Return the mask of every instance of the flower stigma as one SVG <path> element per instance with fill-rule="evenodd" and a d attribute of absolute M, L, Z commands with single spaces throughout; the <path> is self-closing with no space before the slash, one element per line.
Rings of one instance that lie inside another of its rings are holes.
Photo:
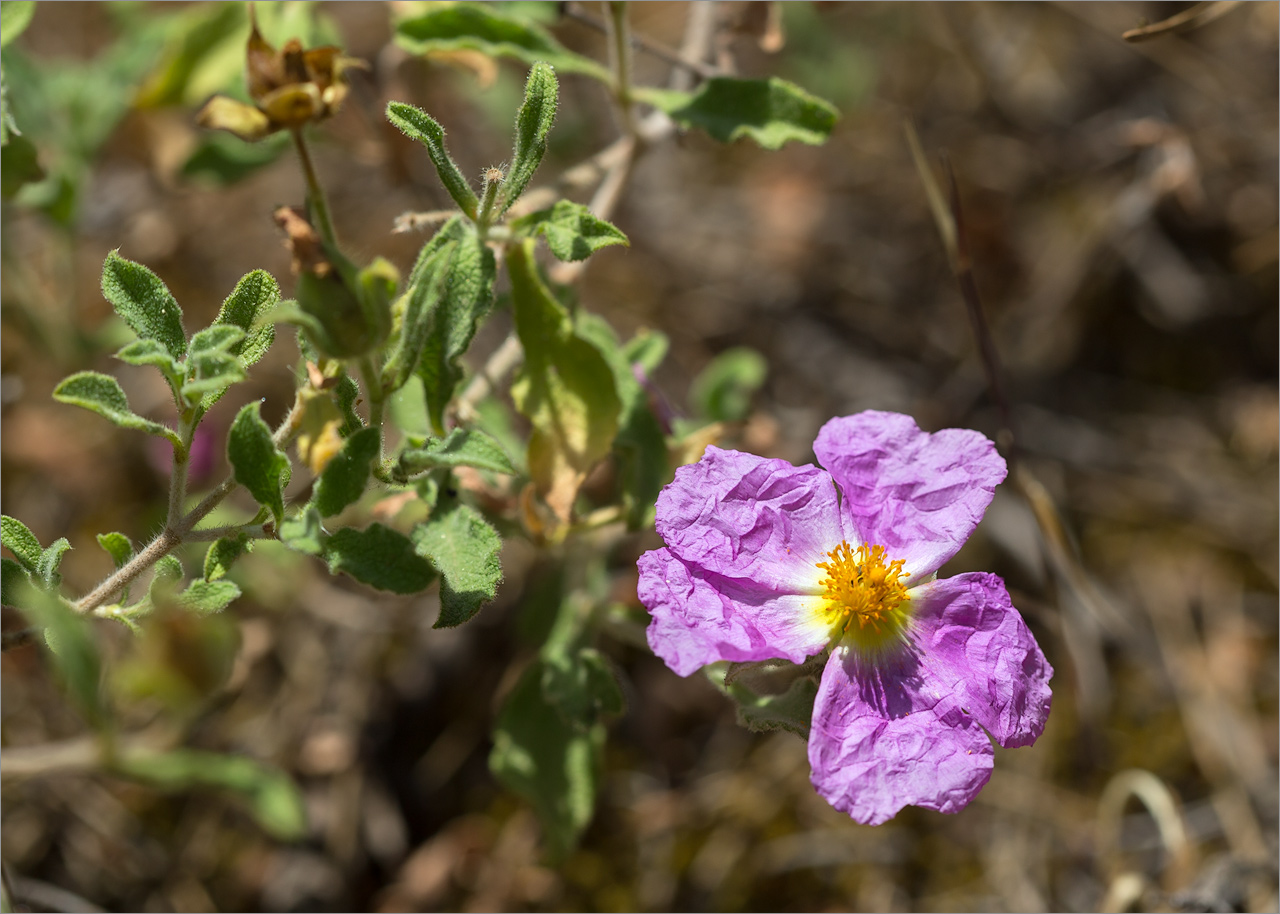
<path fill-rule="evenodd" d="M 860 545 L 854 550 L 845 541 L 827 553 L 829 560 L 815 564 L 826 573 L 820 584 L 826 600 L 824 611 L 833 630 L 833 639 L 865 653 L 878 653 L 883 649 L 902 642 L 909 615 L 909 599 L 904 582 L 903 560 L 888 561 L 885 548 L 880 545 Z"/>

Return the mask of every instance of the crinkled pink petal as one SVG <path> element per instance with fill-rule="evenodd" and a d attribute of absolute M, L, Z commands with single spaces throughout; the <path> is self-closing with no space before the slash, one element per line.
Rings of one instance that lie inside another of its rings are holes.
<path fill-rule="evenodd" d="M 988 781 L 993 764 L 991 743 L 978 724 L 949 697 L 931 694 L 919 675 L 917 655 L 906 649 L 890 663 L 865 664 L 852 653 L 836 648 L 825 668 L 815 703 L 808 746 L 812 784 L 830 804 L 863 824 L 882 825 L 908 804 L 953 814 L 967 805 Z"/>
<path fill-rule="evenodd" d="M 819 625 L 813 611 L 814 597 L 780 594 L 760 587 L 750 580 L 729 579 L 682 560 L 668 548 L 646 552 L 639 560 L 639 598 L 653 616 L 646 634 L 651 648 L 678 674 L 686 677 L 704 665 L 721 660 L 750 661 L 780 658 L 798 663 L 824 649 L 831 633 Z"/>
<path fill-rule="evenodd" d="M 1004 582 L 994 574 L 968 573 L 926 584 L 912 590 L 912 639 L 919 650 L 922 677 L 931 689 L 954 696 L 962 709 L 985 727 L 1002 747 L 1019 747 L 1033 744 L 1045 727 L 1052 697 L 1049 682 L 1054 672 L 1017 610 L 1012 605 Z"/>
<path fill-rule="evenodd" d="M 1006 464 L 989 439 L 973 430 L 947 429 L 931 434 L 921 431 L 909 416 L 893 413 L 870 411 L 830 420 L 821 429 L 813 447 L 820 463 L 832 474 L 843 494 L 842 504 L 863 542 L 885 546 L 892 559 L 903 559 L 911 584 L 935 571 L 958 551 L 981 519 L 993 495 L 994 488 L 1006 477 Z"/>
<path fill-rule="evenodd" d="M 724 576 L 752 580 L 757 586 L 781 593 L 814 593 L 820 576 L 814 566 L 845 538 L 835 486 L 829 474 L 814 466 L 795 467 L 787 462 L 710 446 L 699 462 L 678 468 L 673 482 L 664 488 L 656 503 L 656 528 L 668 547 L 682 559 Z"/>

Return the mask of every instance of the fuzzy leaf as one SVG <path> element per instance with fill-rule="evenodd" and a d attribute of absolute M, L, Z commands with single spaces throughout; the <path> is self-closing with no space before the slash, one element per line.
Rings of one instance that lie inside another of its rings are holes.
<path fill-rule="evenodd" d="M 9 558 L 0 558 L 0 603 L 6 606 L 18 606 L 23 598 L 23 590 L 30 587 L 30 577 L 21 564 Z"/>
<path fill-rule="evenodd" d="M 415 528 L 412 537 L 416 552 L 429 560 L 441 576 L 441 610 L 435 628 L 456 626 L 472 618 L 483 604 L 493 599 L 502 576 L 499 554 L 502 546 L 501 536 L 476 510 L 465 504 L 455 503 L 444 512 L 434 512 L 428 520 Z"/>
<path fill-rule="evenodd" d="M 747 347 L 736 347 L 718 354 L 694 380 L 690 387 L 690 402 L 699 415 L 712 421 L 733 422 L 745 420 L 750 410 L 751 398 L 764 382 L 767 374 L 767 362 L 761 354 Z"/>
<path fill-rule="evenodd" d="M 189 356 L 193 357 L 199 354 L 233 351 L 235 346 L 243 341 L 246 335 L 244 329 L 231 325 L 215 324 L 198 332 L 191 338 L 189 346 Z"/>
<path fill-rule="evenodd" d="M 634 89 L 634 98 L 660 108 L 682 126 L 701 128 L 718 141 L 728 143 L 745 136 L 767 149 L 777 149 L 792 140 L 812 145 L 821 145 L 828 138 L 838 119 L 838 112 L 831 104 L 776 76 L 765 80 L 747 80 L 718 77 L 707 80 L 694 93 L 650 88 Z"/>
<path fill-rule="evenodd" d="M 137 365 L 152 365 L 159 368 L 173 387 L 179 387 L 183 373 L 182 363 L 176 361 L 165 346 L 155 339 L 140 339 L 127 344 L 116 353 L 115 357 L 128 364 Z"/>
<path fill-rule="evenodd" d="M 468 218 L 475 219 L 480 201 L 460 170 L 449 155 L 444 142 L 444 131 L 440 124 L 424 112 L 410 105 L 398 102 L 390 102 L 386 110 L 387 119 L 407 136 L 424 144 L 442 182 L 449 194 Z"/>
<path fill-rule="evenodd" d="M 19 519 L 6 515 L 0 515 L 0 544 L 11 551 L 19 563 L 28 574 L 35 575 L 44 550 L 35 535 Z"/>
<path fill-rule="evenodd" d="M 446 467 L 468 466 L 514 476 L 518 472 L 501 446 L 494 438 L 479 430 L 455 428 L 445 438 L 428 440 L 421 448 L 408 449 L 400 454 L 398 471 L 406 478 L 429 470 Z"/>
<path fill-rule="evenodd" d="M 517 333 L 526 353 L 524 365 L 510 392 L 518 409 L 534 425 L 528 448 L 528 466 L 537 491 L 561 521 L 568 523 L 579 487 L 594 464 L 609 452 L 618 427 L 620 404 L 609 365 L 591 343 L 576 335 L 569 315 L 544 286 L 533 262 L 533 241 L 509 247 L 508 260 Z"/>
<path fill-rule="evenodd" d="M 246 488 L 258 502 L 270 508 L 278 527 L 282 521 L 284 512 L 282 490 L 290 466 L 287 456 L 275 446 L 270 429 L 260 416 L 258 401 L 244 405 L 239 412 L 230 429 L 227 449 L 228 459 L 233 468 L 235 480 Z"/>
<path fill-rule="evenodd" d="M 245 379 L 246 375 L 243 365 L 234 351 L 243 344 L 246 334 L 241 328 L 233 325 L 215 324 L 196 333 L 191 339 L 187 363 L 188 378 L 182 386 L 182 395 L 189 401 L 197 395 L 210 395 L 210 404 L 217 399 L 213 394 L 220 395 L 232 384 Z"/>
<path fill-rule="evenodd" d="M 35 5 L 34 0 L 5 0 L 0 5 L 0 47 L 6 47 L 26 29 L 34 13 Z"/>
<path fill-rule="evenodd" d="M 181 360 L 186 354 L 186 338 L 182 323 L 182 313 L 175 299 L 162 281 L 145 266 L 126 260 L 113 250 L 104 261 L 101 285 L 103 295 L 140 338 L 153 339 L 163 344 L 175 360 Z"/>
<path fill-rule="evenodd" d="M 135 554 L 131 541 L 124 535 L 117 532 L 98 534 L 96 538 L 100 546 L 110 554 L 117 569 L 121 567 Z"/>
<path fill-rule="evenodd" d="M 360 401 L 360 387 L 350 376 L 343 374 L 334 389 L 334 396 L 343 418 L 343 424 L 339 430 L 342 435 L 349 436 L 364 427 L 363 420 L 355 410 L 355 405 Z"/>
<path fill-rule="evenodd" d="M 529 64 L 544 61 L 565 72 L 578 72 L 609 83 L 611 76 L 607 69 L 589 58 L 568 51 L 540 26 L 504 15 L 493 7 L 472 3 L 457 3 L 442 7 L 437 7 L 424 14 L 398 23 L 395 41 L 412 53 L 425 54 L 435 51 L 475 50 L 492 57 L 513 57 Z"/>
<path fill-rule="evenodd" d="M 376 523 L 363 530 L 352 528 L 340 528 L 324 542 L 324 553 L 331 572 L 342 571 L 361 582 L 378 589 L 401 594 L 414 594 L 423 590 L 435 579 L 435 572 L 427 561 L 415 553 L 413 542 L 401 533 Z"/>
<path fill-rule="evenodd" d="M 58 539 L 43 551 L 37 566 L 37 577 L 44 582 L 47 589 L 55 589 L 60 582 L 61 577 L 57 571 L 65 553 L 71 549 L 69 541 L 64 537 Z"/>
<path fill-rule="evenodd" d="M 323 554 L 325 541 L 327 537 L 323 529 L 320 516 L 314 507 L 309 505 L 298 517 L 287 519 L 279 528 L 279 537 L 290 549 L 310 555 L 319 556 Z"/>
<path fill-rule="evenodd" d="M 149 586 L 149 592 L 154 602 L 166 598 L 171 591 L 175 589 L 177 583 L 183 578 L 184 572 L 181 562 L 174 555 L 166 555 L 156 563 L 152 580 Z"/>
<path fill-rule="evenodd" d="M 43 628 L 46 643 L 53 656 L 54 664 L 67 690 L 89 722 L 96 726 L 104 720 L 107 712 L 100 693 L 101 659 L 88 620 L 76 612 L 72 606 L 55 593 L 28 587 L 19 595 L 17 604 L 33 625 Z"/>
<path fill-rule="evenodd" d="M 97 372 L 86 371 L 75 374 L 63 380 L 53 392 L 53 397 L 61 402 L 83 407 L 101 415 L 120 427 L 142 431 L 169 439 L 177 448 L 182 446 L 181 440 L 174 430 L 162 424 L 145 419 L 131 411 L 124 391 L 114 378 Z"/>
<path fill-rule="evenodd" d="M 737 722 L 755 733 L 783 729 L 808 739 L 814 703 L 818 685 L 812 678 L 802 677 L 793 681 L 785 693 L 778 695 L 756 695 L 748 689 L 736 683 L 726 690 L 737 703 Z"/>
<path fill-rule="evenodd" d="M 553 861 L 562 859 L 572 850 L 593 816 L 602 772 L 605 728 L 598 723 L 582 731 L 568 723 L 543 694 L 544 663 L 538 660 L 525 671 L 501 710 L 494 731 L 489 766 L 498 780 L 533 806 L 545 830 Z"/>
<path fill-rule="evenodd" d="M 251 366 L 261 359 L 274 341 L 275 328 L 273 323 L 268 322 L 258 326 L 272 309 L 279 303 L 280 295 L 277 283 L 269 273 L 259 269 L 249 273 L 242 278 L 222 305 L 213 326 L 225 325 L 239 327 L 246 336 L 228 350 L 232 355 L 236 355 L 245 367 Z M 201 405 L 207 409 L 214 401 L 208 400 Z"/>
<path fill-rule="evenodd" d="M 659 331 L 645 329 L 640 331 L 622 347 L 623 354 L 628 364 L 639 364 L 647 374 L 652 374 L 662 363 L 669 349 L 669 338 Z"/>
<path fill-rule="evenodd" d="M 493 287 L 496 269 L 494 254 L 479 238 L 472 227 L 459 221 L 453 230 L 458 243 L 448 267 L 447 287 L 434 308 L 427 312 L 425 338 L 417 370 L 422 381 L 431 425 L 442 435 L 444 411 L 463 375 L 457 361 L 468 349 L 479 325 L 489 313 L 493 304 Z"/>
<path fill-rule="evenodd" d="M 619 428 L 613 446 L 618 458 L 623 498 L 629 529 L 636 530 L 647 523 L 662 487 L 670 481 L 672 473 L 665 436 L 662 427 L 650 409 L 647 393 L 636 378 L 625 347 L 621 347 L 611 327 L 600 316 L 582 313 L 578 321 L 578 333 L 593 344 L 609 364 L 622 406 L 619 421 Z"/>
<path fill-rule="evenodd" d="M 610 664 L 604 656 L 593 648 L 583 648 L 573 652 L 555 652 L 548 656 L 544 651 L 544 671 L 541 684 L 544 697 L 554 705 L 566 723 L 580 731 L 584 731 L 610 717 L 622 714 L 625 709 L 625 701 Z"/>
<path fill-rule="evenodd" d="M 334 515 L 359 499 L 364 492 L 369 480 L 371 463 L 378 457 L 381 445 L 381 430 L 377 428 L 364 428 L 347 439 L 341 451 L 329 460 L 321 474 L 315 488 L 313 503 L 323 518 Z"/>
<path fill-rule="evenodd" d="M 291 778 L 282 771 L 249 758 L 188 749 L 177 749 L 159 754 L 128 753 L 117 757 L 113 768 L 119 774 L 147 783 L 164 790 L 177 791 L 200 787 L 214 787 L 228 790 L 245 797 L 257 822 L 272 836 L 283 841 L 299 840 L 306 835 L 306 812 L 301 793 Z"/>
<path fill-rule="evenodd" d="M 617 244 L 630 245 L 626 235 L 610 223 L 594 216 L 586 206 L 566 200 L 559 200 L 549 209 L 541 210 L 515 220 L 512 228 L 524 228 L 534 235 L 540 233 L 544 235 L 553 254 L 562 261 L 576 261 L 583 260 L 602 247 Z"/>
<path fill-rule="evenodd" d="M 252 550 L 253 540 L 246 534 L 241 532 L 236 535 L 221 537 L 211 544 L 206 554 L 203 565 L 203 576 L 206 581 L 213 582 L 225 577 L 236 559 Z"/>
<path fill-rule="evenodd" d="M 202 580 L 192 581 L 184 591 L 177 595 L 176 602 L 178 606 L 201 615 L 208 615 L 222 611 L 241 594 L 240 588 L 231 581 L 223 579 L 214 581 Z"/>
<path fill-rule="evenodd" d="M 191 355 L 188 362 L 193 370 L 193 377 L 182 385 L 181 391 L 184 398 L 190 401 L 197 397 L 213 397 L 214 393 L 219 396 L 231 385 L 245 379 L 247 375 L 238 358 L 223 352 L 211 352 Z"/>
<path fill-rule="evenodd" d="M 461 217 L 454 216 L 424 246 L 414 267 L 404 299 L 405 303 L 399 340 L 383 371 L 383 384 L 389 390 L 399 390 L 408 382 L 419 362 L 432 329 L 438 320 L 437 310 L 448 283 L 453 257 L 457 249 L 457 238 L 464 234 Z"/>
<path fill-rule="evenodd" d="M 527 187 L 545 154 L 547 137 L 555 118 L 558 94 L 558 84 L 553 69 L 547 63 L 540 61 L 532 66 L 526 82 L 524 100 L 516 116 L 514 148 L 510 168 L 498 192 L 497 215 L 504 213 L 519 197 Z"/>

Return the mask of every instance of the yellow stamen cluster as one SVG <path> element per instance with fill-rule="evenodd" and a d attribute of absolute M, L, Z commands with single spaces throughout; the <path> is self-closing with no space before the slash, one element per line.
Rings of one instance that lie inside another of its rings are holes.
<path fill-rule="evenodd" d="M 815 563 L 826 573 L 820 584 L 824 588 L 826 601 L 825 609 L 833 628 L 834 637 L 864 649 L 878 649 L 899 640 L 907 621 L 909 600 L 902 578 L 906 577 L 903 560 L 889 561 L 884 546 L 863 544 L 853 549 L 845 541 L 828 553 L 829 561 Z"/>

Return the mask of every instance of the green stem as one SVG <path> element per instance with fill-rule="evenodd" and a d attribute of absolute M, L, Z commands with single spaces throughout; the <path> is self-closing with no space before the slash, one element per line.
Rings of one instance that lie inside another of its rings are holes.
<path fill-rule="evenodd" d="M 486 240 L 494 214 L 496 200 L 504 177 L 502 171 L 495 168 L 486 172 L 484 188 L 480 205 L 477 212 L 476 225 L 481 241 Z"/>
<path fill-rule="evenodd" d="M 312 222 L 324 242 L 336 251 L 338 247 L 337 238 L 324 192 L 318 180 L 302 129 L 298 128 L 290 131 L 300 162 L 308 191 L 308 200 Z"/>
<path fill-rule="evenodd" d="M 187 485 L 191 459 L 191 448 L 196 428 L 196 421 L 193 421 L 192 410 L 187 410 L 188 415 L 183 415 L 179 420 L 178 434 L 183 446 L 174 448 L 166 526 L 171 529 L 179 525 L 187 492 Z"/>
<path fill-rule="evenodd" d="M 365 355 L 360 357 L 359 362 L 360 371 L 366 385 L 369 398 L 369 427 L 381 427 L 386 398 L 386 392 L 381 382 L 381 376 L 370 356 Z"/>

